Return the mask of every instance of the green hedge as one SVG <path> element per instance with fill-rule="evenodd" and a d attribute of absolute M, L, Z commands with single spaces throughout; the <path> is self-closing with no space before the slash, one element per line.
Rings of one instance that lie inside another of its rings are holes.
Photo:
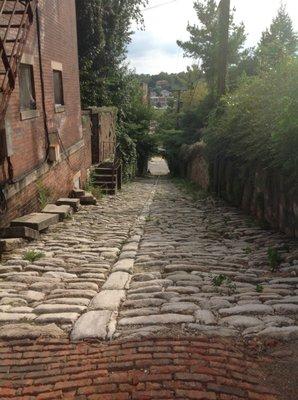
<path fill-rule="evenodd" d="M 276 70 L 270 71 L 265 74 L 251 78 L 245 78 L 237 90 L 223 98 L 221 104 L 211 116 L 208 126 L 204 133 L 204 139 L 207 144 L 206 148 L 209 158 L 213 162 L 217 159 L 232 159 L 239 167 L 255 169 L 257 167 L 278 171 L 287 178 L 290 183 L 297 188 L 298 182 L 298 59 L 292 59 L 279 66 Z"/>

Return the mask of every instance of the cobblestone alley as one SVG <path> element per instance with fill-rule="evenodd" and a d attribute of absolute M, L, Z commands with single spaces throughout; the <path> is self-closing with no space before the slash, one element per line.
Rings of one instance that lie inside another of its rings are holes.
<path fill-rule="evenodd" d="M 52 227 L 40 239 L 4 257 L 0 269 L 0 399 L 84 399 L 114 400 L 209 399 L 213 400 L 253 399 L 258 400 L 295 399 L 297 394 L 297 352 L 294 347 L 298 336 L 298 246 L 283 235 L 257 227 L 236 209 L 208 198 L 193 198 L 168 178 L 155 176 L 126 185 L 118 195 L 102 199 L 96 206 L 84 207 L 71 219 Z M 162 161 L 154 160 L 149 167 L 154 174 L 167 173 Z M 43 257 L 36 261 L 25 260 L 30 250 L 41 252 Z M 291 371 L 284 371 L 285 363 Z M 273 365 L 278 369 L 269 371 Z"/>

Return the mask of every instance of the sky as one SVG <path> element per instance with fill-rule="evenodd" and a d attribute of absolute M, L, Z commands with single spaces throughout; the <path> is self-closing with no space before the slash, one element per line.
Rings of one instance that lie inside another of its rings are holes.
<path fill-rule="evenodd" d="M 192 60 L 188 58 L 183 58 L 183 50 L 178 47 L 176 43 L 176 39 L 187 40 L 189 36 L 186 30 L 188 22 L 191 24 L 197 23 L 197 19 L 193 6 L 193 0 L 149 0 L 148 9 L 144 10 L 145 27 L 144 31 L 136 30 L 132 38 L 132 42 L 129 46 L 128 57 L 130 65 L 137 73 L 156 74 L 162 72 L 179 72 L 185 70 L 187 66 L 192 64 Z M 250 47 L 256 44 L 259 40 L 262 32 L 265 28 L 270 26 L 272 20 L 277 13 L 282 0 L 231 0 L 232 7 L 236 7 L 235 18 L 237 22 L 244 22 L 248 36 L 246 46 Z M 298 0 L 283 0 L 293 21 L 295 30 L 298 31 Z"/>

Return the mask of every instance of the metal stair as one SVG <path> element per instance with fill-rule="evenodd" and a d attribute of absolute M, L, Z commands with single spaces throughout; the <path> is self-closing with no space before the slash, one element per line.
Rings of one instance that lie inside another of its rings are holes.
<path fill-rule="evenodd" d="M 116 163 L 106 162 L 95 167 L 94 170 L 93 177 L 92 175 L 94 185 L 99 187 L 104 194 L 111 195 L 115 195 L 120 188 L 121 190 L 121 165 Z"/>
<path fill-rule="evenodd" d="M 30 29 L 34 21 L 34 17 L 36 9 L 39 0 L 0 0 L 0 61 L 0 85 L 0 120 L 4 119 L 7 109 L 9 100 L 15 86 L 18 70 Z"/>

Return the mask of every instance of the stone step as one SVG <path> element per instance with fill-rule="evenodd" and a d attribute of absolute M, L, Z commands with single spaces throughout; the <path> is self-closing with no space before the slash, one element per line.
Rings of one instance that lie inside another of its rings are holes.
<path fill-rule="evenodd" d="M 115 189 L 113 189 L 101 188 L 102 193 L 106 195 L 115 195 L 117 194 L 117 190 Z"/>
<path fill-rule="evenodd" d="M 115 174 L 114 178 L 112 175 L 110 175 L 102 174 L 104 175 L 96 174 L 94 175 L 93 176 L 93 181 L 103 181 L 114 182 L 112 181 L 116 182 L 116 178 L 117 178 Z"/>
<path fill-rule="evenodd" d="M 59 206 L 66 205 L 66 206 L 70 206 L 73 210 L 75 212 L 77 212 L 79 210 L 80 206 L 80 199 L 78 198 L 61 198 L 57 200 L 56 204 Z"/>
<path fill-rule="evenodd" d="M 59 216 L 60 221 L 62 221 L 73 213 L 71 206 L 67 205 L 62 205 L 48 204 L 42 211 L 42 213 L 54 214 L 58 214 Z"/>
<path fill-rule="evenodd" d="M 0 231 L 0 238 L 22 238 L 30 240 L 39 240 L 40 236 L 38 231 L 32 229 L 25 226 L 15 226 L 17 227 L 12 227 L 6 228 Z"/>
<path fill-rule="evenodd" d="M 11 238 L 7 239 L 0 239 L 0 254 L 2 253 L 14 251 L 16 249 L 23 246 L 26 242 L 24 239 L 20 238 Z"/>
<path fill-rule="evenodd" d="M 59 222 L 59 215 L 57 214 L 37 213 L 33 213 L 16 219 L 11 222 L 11 227 L 20 226 L 24 226 L 38 231 L 39 232 L 46 230 L 49 226 L 55 224 Z"/>
<path fill-rule="evenodd" d="M 97 204 L 97 200 L 96 199 L 92 194 L 92 193 L 85 192 L 85 195 L 81 197 L 80 198 L 80 203 L 83 205 L 95 205 Z"/>
<path fill-rule="evenodd" d="M 96 167 L 94 170 L 96 174 L 102 174 L 111 175 L 113 172 L 113 168 L 111 167 L 104 167 L 106 168 L 100 167 Z"/>
<path fill-rule="evenodd" d="M 94 181 L 94 185 L 100 187 L 108 189 L 112 189 L 116 188 L 117 185 L 116 182 L 99 181 Z"/>
<path fill-rule="evenodd" d="M 76 198 L 80 198 L 84 196 L 85 195 L 85 191 L 81 189 L 73 189 L 71 196 L 71 197 Z"/>

